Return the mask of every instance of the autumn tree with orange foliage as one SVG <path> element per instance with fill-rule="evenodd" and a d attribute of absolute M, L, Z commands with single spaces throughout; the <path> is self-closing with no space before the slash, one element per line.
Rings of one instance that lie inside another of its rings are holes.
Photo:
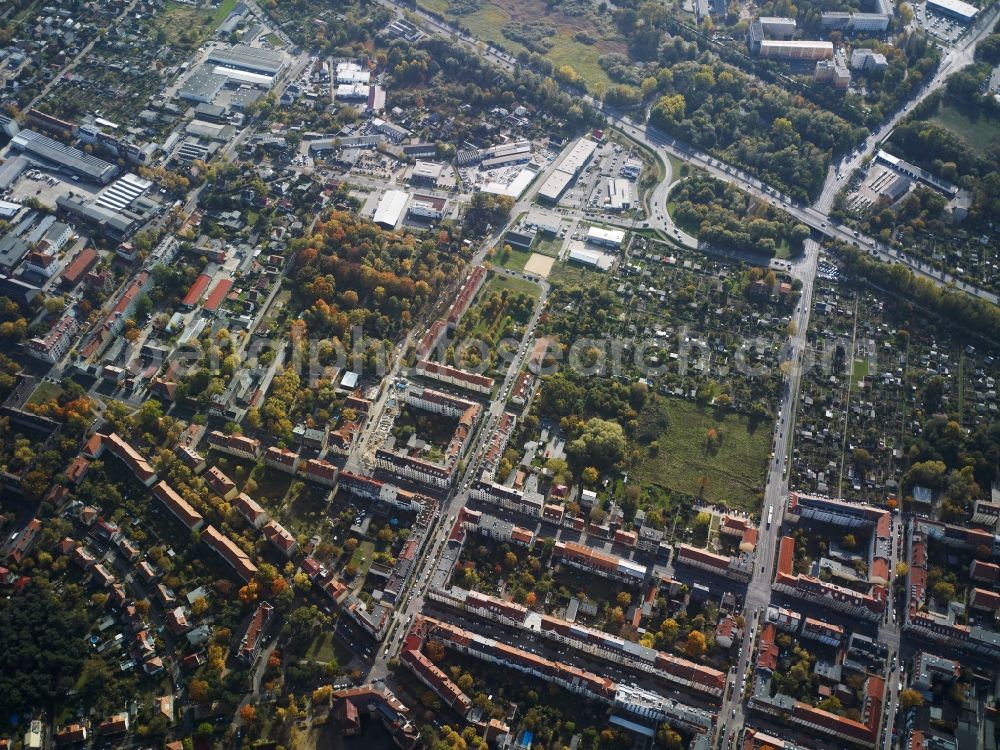
<path fill-rule="evenodd" d="M 335 211 L 316 223 L 313 235 L 291 243 L 295 254 L 293 264 L 294 302 L 301 310 L 301 319 L 311 336 L 349 341 L 352 327 L 361 326 L 368 337 L 380 340 L 394 339 L 415 314 L 463 272 L 462 255 L 465 251 L 459 238 L 444 230 L 424 239 L 405 233 L 384 230 L 370 221 L 347 212 Z"/>

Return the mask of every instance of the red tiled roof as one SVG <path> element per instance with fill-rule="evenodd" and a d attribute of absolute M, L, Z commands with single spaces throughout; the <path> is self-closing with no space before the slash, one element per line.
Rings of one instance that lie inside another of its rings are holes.
<path fill-rule="evenodd" d="M 314 476 L 319 478 L 332 480 L 337 477 L 338 470 L 337 466 L 331 463 L 321 459 L 309 459 L 302 465 L 301 470 L 304 475 L 310 476 Z"/>
<path fill-rule="evenodd" d="M 244 581 L 250 581 L 258 570 L 246 553 L 231 540 L 220 532 L 213 526 L 209 526 L 204 529 L 201 539 L 227 562 Z"/>
<path fill-rule="evenodd" d="M 146 481 L 157 473 L 142 455 L 116 433 L 112 433 L 103 438 L 104 446 L 113 453 L 128 466 L 140 481 Z"/>
<path fill-rule="evenodd" d="M 79 281 L 91 268 L 97 261 L 99 256 L 96 250 L 91 247 L 87 247 L 75 256 L 73 260 L 68 264 L 62 275 L 61 279 L 62 283 L 72 286 L 76 285 Z"/>
<path fill-rule="evenodd" d="M 265 537 L 273 544 L 286 554 L 296 545 L 296 541 L 293 535 L 286 529 L 274 520 L 266 522 L 262 530 Z"/>
<path fill-rule="evenodd" d="M 220 496 L 224 497 L 237 488 L 235 483 L 220 469 L 215 466 L 211 466 L 205 474 L 205 479 L 210 488 Z"/>
<path fill-rule="evenodd" d="M 201 298 L 211 281 L 211 277 L 205 274 L 200 274 L 191 286 L 182 301 L 182 304 L 188 307 L 194 307 Z"/>
<path fill-rule="evenodd" d="M 681 561 L 687 560 L 704 564 L 708 564 L 721 570 L 728 570 L 730 562 L 730 557 L 713 553 L 706 549 L 685 544 L 681 544 L 678 549 L 678 553 L 677 557 Z"/>
<path fill-rule="evenodd" d="M 757 668 L 773 670 L 776 669 L 779 650 L 775 642 L 776 632 L 775 626 L 768 622 L 761 631 L 757 662 Z"/>
<path fill-rule="evenodd" d="M 779 546 L 777 566 L 777 573 L 789 575 L 793 574 L 794 564 L 794 539 L 789 536 L 783 536 L 780 541 Z"/>
<path fill-rule="evenodd" d="M 970 569 L 970 575 L 974 580 L 988 582 L 995 582 L 1000 576 L 1000 566 L 995 564 L 978 560 L 973 560 Z"/>
<path fill-rule="evenodd" d="M 247 521 L 254 525 L 256 524 L 257 520 L 266 515 L 266 511 L 246 493 L 241 493 L 232 501 L 238 511 Z"/>
<path fill-rule="evenodd" d="M 215 312 L 234 284 L 232 279 L 221 279 L 209 294 L 203 306 L 203 309 L 210 312 Z"/>
<path fill-rule="evenodd" d="M 190 529 L 194 529 L 204 523 L 204 518 L 185 500 L 165 482 L 161 480 L 158 484 L 154 485 L 151 491 L 153 495 L 163 503 L 169 511 Z"/>
<path fill-rule="evenodd" d="M 248 657 L 253 653 L 262 634 L 264 628 L 273 608 L 268 602 L 261 602 L 255 611 L 242 640 L 239 651 L 241 656 Z"/>
<path fill-rule="evenodd" d="M 995 611 L 1000 609 L 1000 594 L 995 592 L 979 588 L 973 588 L 970 597 L 970 606 Z"/>
<path fill-rule="evenodd" d="M 427 682 L 445 703 L 462 715 L 466 714 L 472 706 L 472 702 L 464 692 L 421 652 L 415 649 L 406 651 L 402 655 L 402 661 Z"/>
<path fill-rule="evenodd" d="M 65 472 L 67 480 L 74 484 L 78 484 L 84 477 L 89 469 L 90 461 L 84 456 L 80 455 L 73 459 L 68 466 Z"/>

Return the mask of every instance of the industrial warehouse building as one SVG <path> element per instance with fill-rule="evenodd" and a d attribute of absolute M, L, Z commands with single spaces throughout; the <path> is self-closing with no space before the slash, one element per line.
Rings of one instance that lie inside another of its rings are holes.
<path fill-rule="evenodd" d="M 215 49 L 209 54 L 207 61 L 223 67 L 274 77 L 284 68 L 285 55 L 278 51 L 241 45 L 235 45 L 228 49 Z"/>
<path fill-rule="evenodd" d="M 122 241 L 128 238 L 139 225 L 140 217 L 126 210 L 117 211 L 97 204 L 87 204 L 80 198 L 68 196 L 59 196 L 57 200 L 57 206 L 60 210 L 94 226 L 105 236 L 116 241 Z"/>
<path fill-rule="evenodd" d="M 214 73 L 214 66 L 202 65 L 189 76 L 179 88 L 177 95 L 180 99 L 197 103 L 212 103 L 228 80 L 227 76 Z"/>
<path fill-rule="evenodd" d="M 374 222 L 387 229 L 394 229 L 402 218 L 408 197 L 405 192 L 397 190 L 389 190 L 384 193 L 375 210 L 373 217 Z"/>
<path fill-rule="evenodd" d="M 538 199 L 552 203 L 557 203 L 567 188 L 591 159 L 597 148 L 597 144 L 587 138 L 580 138 L 556 169 L 546 180 L 539 190 Z"/>
<path fill-rule="evenodd" d="M 593 244 L 612 248 L 616 250 L 620 249 L 625 237 L 625 230 L 606 229 L 592 226 L 588 228 L 587 241 Z"/>
<path fill-rule="evenodd" d="M 118 167 L 31 130 L 21 130 L 11 141 L 11 148 L 40 160 L 47 165 L 54 166 L 80 179 L 100 184 L 106 184 L 116 177 L 119 171 Z"/>
<path fill-rule="evenodd" d="M 926 6 L 928 11 L 935 12 L 956 19 L 963 23 L 968 23 L 972 21 L 978 13 L 978 8 L 961 0 L 927 0 Z"/>
<path fill-rule="evenodd" d="M 593 249 L 587 248 L 582 242 L 576 241 L 572 241 L 569 246 L 568 260 L 575 262 L 604 271 L 608 270 L 613 265 L 613 256 Z"/>
<path fill-rule="evenodd" d="M 411 176 L 411 181 L 429 184 L 436 184 L 442 175 L 443 170 L 443 166 L 437 163 L 425 161 L 417 161 L 413 168 Z"/>

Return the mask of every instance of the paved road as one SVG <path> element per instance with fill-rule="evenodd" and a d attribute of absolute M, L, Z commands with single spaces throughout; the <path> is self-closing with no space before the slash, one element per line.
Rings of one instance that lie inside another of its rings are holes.
<path fill-rule="evenodd" d="M 533 333 L 545 305 L 550 288 L 547 282 L 539 281 L 540 295 L 532 316 L 526 326 L 519 349 L 513 357 L 503 380 L 489 403 L 484 419 L 466 455 L 466 466 L 456 479 L 455 484 L 441 505 L 439 520 L 425 547 L 425 555 L 416 567 L 408 595 L 393 616 L 397 626 L 392 640 L 382 646 L 382 651 L 377 654 L 368 679 L 384 679 L 388 672 L 388 661 L 397 654 L 407 627 L 412 618 L 423 609 L 430 575 L 437 565 L 454 518 L 462 507 L 469 502 L 468 489 L 470 482 L 479 477 L 484 450 L 507 403 L 515 380 L 531 350 L 534 339 Z M 501 269 L 493 269 L 498 273 L 511 276 L 517 275 Z M 481 264 L 486 253 L 482 252 L 477 257 Z"/>

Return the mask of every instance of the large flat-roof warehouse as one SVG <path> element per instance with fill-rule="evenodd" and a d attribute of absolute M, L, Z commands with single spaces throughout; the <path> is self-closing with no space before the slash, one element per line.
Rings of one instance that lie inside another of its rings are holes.
<path fill-rule="evenodd" d="M 117 166 L 87 154 L 76 148 L 71 147 L 31 130 L 22 130 L 11 139 L 11 148 L 42 160 L 47 163 L 58 167 L 82 179 L 106 185 L 120 172 Z"/>
<path fill-rule="evenodd" d="M 284 68 L 285 55 L 278 51 L 241 45 L 235 45 L 228 49 L 215 49 L 209 54 L 207 61 L 224 67 L 272 76 L 276 76 Z"/>
<path fill-rule="evenodd" d="M 228 80 L 227 76 L 216 74 L 210 65 L 202 65 L 189 76 L 180 87 L 177 93 L 178 97 L 185 100 L 202 103 L 211 103 L 219 93 Z"/>
<path fill-rule="evenodd" d="M 955 18 L 965 23 L 972 21 L 979 12 L 978 8 L 961 0 L 927 0 L 927 8 L 932 11 Z"/>
<path fill-rule="evenodd" d="M 581 138 L 574 145 L 556 169 L 546 180 L 539 190 L 538 195 L 539 199 L 553 203 L 557 203 L 566 189 L 592 157 L 598 145 L 587 138 Z"/>
<path fill-rule="evenodd" d="M 407 193 L 397 190 L 389 190 L 384 193 L 375 210 L 373 218 L 374 222 L 388 229 L 393 229 L 399 222 L 402 216 L 407 200 Z"/>

